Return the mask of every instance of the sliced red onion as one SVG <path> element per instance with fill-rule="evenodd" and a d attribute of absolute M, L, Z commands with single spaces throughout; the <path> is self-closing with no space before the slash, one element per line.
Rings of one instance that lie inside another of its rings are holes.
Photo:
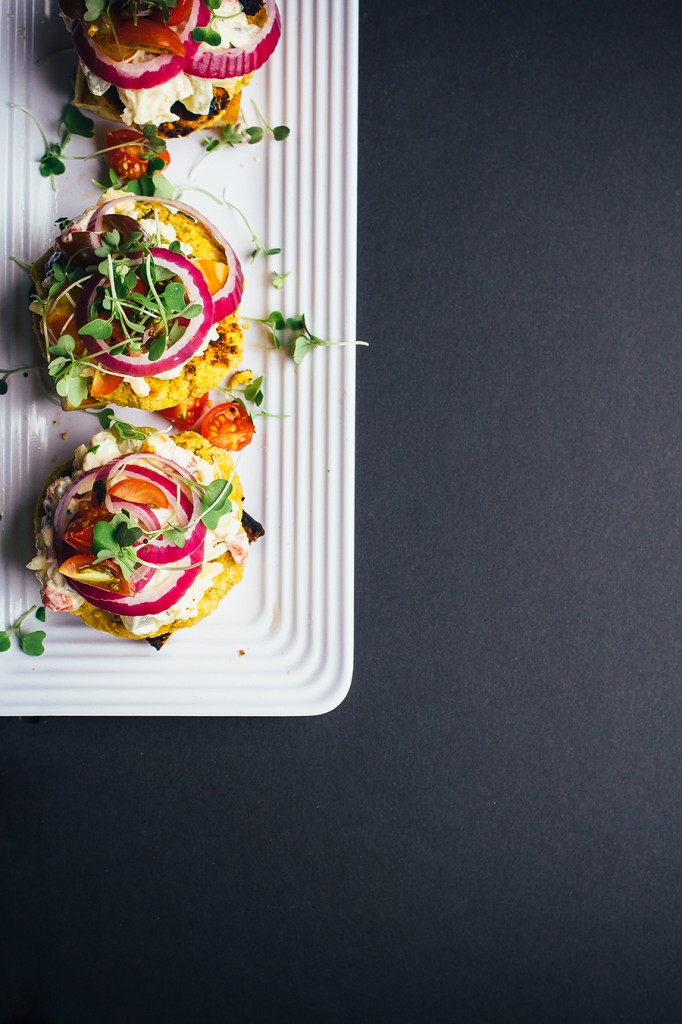
<path fill-rule="evenodd" d="M 125 511 L 138 520 L 142 527 L 146 530 L 153 531 L 159 529 L 159 521 L 157 516 L 146 506 L 140 503 L 112 497 L 108 493 L 104 503 L 107 510 L 115 514 Z"/>
<path fill-rule="evenodd" d="M 206 217 L 193 207 L 181 201 L 151 197 L 144 197 L 140 202 L 162 206 L 168 209 L 184 213 L 204 228 L 224 251 L 228 268 L 228 276 L 224 285 L 212 297 L 214 312 L 214 323 L 221 321 L 231 314 L 239 306 L 243 292 L 244 276 L 240 262 L 231 246 L 220 232 Z M 88 224 L 88 230 L 101 231 L 109 210 L 120 203 L 122 199 L 118 198 L 101 205 L 95 210 Z"/>
<path fill-rule="evenodd" d="M 68 507 L 71 501 L 81 493 L 90 494 L 93 485 L 98 476 L 98 470 L 95 469 L 87 472 L 73 479 L 64 492 L 53 514 L 53 524 L 55 540 L 60 541 L 63 536 L 68 525 L 67 517 Z"/>
<path fill-rule="evenodd" d="M 120 615 L 133 616 L 156 615 L 169 609 L 183 597 L 200 574 L 203 562 L 203 545 L 192 554 L 176 560 L 174 564 L 175 568 L 168 571 L 168 576 L 159 583 L 145 586 L 138 592 L 128 597 L 82 585 L 73 580 L 69 581 L 74 590 L 94 606 L 104 611 Z M 154 578 L 157 570 L 152 570 Z"/>
<path fill-rule="evenodd" d="M 124 456 L 108 464 L 109 476 L 118 476 L 121 470 L 126 477 L 136 477 L 148 480 L 161 488 L 168 497 L 173 524 L 186 529 L 184 546 L 180 548 L 172 542 L 160 537 L 139 547 L 138 552 L 141 559 L 162 566 L 176 561 L 180 554 L 184 557 L 196 552 L 206 535 L 206 527 L 199 517 L 201 502 L 200 495 L 188 487 L 179 477 L 187 477 L 187 471 L 170 460 L 155 455 L 151 457 L 152 463 L 158 463 L 165 472 L 159 472 L 142 462 L 137 462 L 138 456 Z M 152 529 L 159 529 L 159 522 L 155 516 L 156 524 Z M 132 514 L 137 515 L 135 508 L 142 507 L 133 505 Z M 150 457 L 146 455 L 142 457 L 149 463 Z M 107 502 L 115 500 L 107 497 Z"/>
<path fill-rule="evenodd" d="M 241 77 L 257 70 L 272 54 L 279 40 L 281 33 L 281 19 L 276 3 L 272 0 L 264 0 L 268 15 L 266 23 L 260 31 L 246 47 L 225 49 L 207 46 L 199 48 L 190 58 L 185 70 L 187 74 L 198 77 L 218 80 Z"/>
<path fill-rule="evenodd" d="M 109 342 L 85 335 L 81 337 L 84 344 L 104 370 L 126 376 L 141 377 L 152 377 L 185 364 L 202 345 L 213 323 L 213 300 L 205 279 L 197 267 L 183 255 L 166 249 L 154 247 L 148 251 L 155 263 L 172 271 L 184 283 L 188 296 L 188 303 L 198 303 L 202 308 L 201 314 L 188 321 L 185 330 L 178 341 L 167 347 L 161 358 L 152 361 L 146 354 L 112 356 L 108 354 Z M 76 309 L 77 324 L 81 326 L 91 321 L 90 311 L 98 287 L 108 280 L 103 276 L 93 276 L 80 295 Z"/>
<path fill-rule="evenodd" d="M 71 27 L 74 45 L 81 60 L 93 73 L 103 80 L 119 88 L 128 89 L 152 88 L 167 82 L 185 69 L 189 60 L 196 52 L 199 44 L 192 39 L 191 33 L 198 26 L 205 26 L 210 19 L 210 12 L 201 0 L 194 0 L 191 12 L 182 28 L 177 33 L 185 46 L 185 56 L 171 55 L 154 55 L 137 64 L 113 60 L 102 51 L 88 33 L 84 22 L 79 20 L 73 21 Z"/>

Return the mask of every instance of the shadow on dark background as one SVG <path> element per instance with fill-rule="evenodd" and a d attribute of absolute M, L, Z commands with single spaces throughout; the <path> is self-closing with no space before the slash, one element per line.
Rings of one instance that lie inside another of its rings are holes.
<path fill-rule="evenodd" d="M 0 726 L 1 1024 L 136 1024 L 149 1021 L 258 1022 L 674 1022 L 682 1016 L 680 534 L 680 396 L 682 392 L 680 252 L 682 10 L 676 2 L 463 2 L 384 5 L 361 1 L 359 335 L 372 345 L 359 353 L 356 669 L 350 696 L 336 712 L 311 720 L 6 720 Z"/>

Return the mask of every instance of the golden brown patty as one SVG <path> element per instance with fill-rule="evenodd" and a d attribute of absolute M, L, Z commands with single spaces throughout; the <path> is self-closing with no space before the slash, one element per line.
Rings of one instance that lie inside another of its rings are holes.
<path fill-rule="evenodd" d="M 236 81 L 234 87 L 230 92 L 220 87 L 213 87 L 213 99 L 208 115 L 199 115 L 189 112 L 180 101 L 174 105 L 173 112 L 179 114 L 178 120 L 161 124 L 158 128 L 158 134 L 163 138 L 174 138 L 188 135 L 196 131 L 222 127 L 227 124 L 235 124 L 239 114 L 242 87 L 247 84 L 252 76 L 248 75 Z M 123 122 L 122 114 L 124 108 L 114 87 L 110 88 L 103 96 L 95 96 L 90 90 L 82 70 L 79 64 L 76 79 L 74 93 L 74 101 L 75 105 L 105 119 Z"/>
<path fill-rule="evenodd" d="M 87 625 L 104 632 L 127 639 L 142 640 L 171 634 L 179 629 L 193 626 L 216 609 L 220 602 L 241 579 L 243 574 L 243 566 L 236 563 L 231 554 L 227 552 L 218 559 L 222 565 L 222 571 L 213 581 L 210 588 L 199 602 L 197 615 L 193 618 L 161 626 L 148 635 L 140 636 L 130 633 L 123 625 L 119 616 L 97 609 L 86 602 L 73 613 L 82 619 Z M 174 442 L 209 462 L 216 462 L 223 478 L 231 480 L 233 489 L 229 498 L 241 511 L 243 496 L 241 484 L 234 470 L 232 458 L 226 451 L 215 447 L 200 435 L 189 431 L 171 437 Z M 44 501 L 47 488 L 52 482 L 62 476 L 71 476 L 73 472 L 72 462 L 68 462 L 50 474 L 37 507 L 35 521 L 36 534 L 40 533 L 40 526 L 44 512 Z"/>
<path fill-rule="evenodd" d="M 218 385 L 241 362 L 244 338 L 237 311 L 216 325 L 220 338 L 211 342 L 203 353 L 189 360 L 178 376 L 170 379 L 144 378 L 150 389 L 147 396 L 137 395 L 130 384 L 123 381 L 114 392 L 104 398 L 88 399 L 79 408 L 112 403 L 120 406 L 156 411 L 172 407 L 194 396 L 200 396 Z M 158 215 L 160 220 L 173 226 L 181 240 L 191 245 L 194 258 L 220 261 L 224 261 L 225 255 L 213 237 L 209 235 L 204 227 L 182 212 L 173 212 L 153 202 L 142 202 L 144 216 Z M 47 264 L 55 249 L 51 248 L 30 268 L 37 295 L 44 299 L 47 293 L 42 284 L 45 277 Z M 42 318 L 34 312 L 33 324 L 43 356 L 49 362 L 42 326 Z M 63 397 L 62 404 L 65 409 L 73 409 Z"/>

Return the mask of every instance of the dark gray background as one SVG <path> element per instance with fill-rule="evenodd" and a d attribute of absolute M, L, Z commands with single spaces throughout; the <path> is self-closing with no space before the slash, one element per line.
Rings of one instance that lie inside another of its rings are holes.
<path fill-rule="evenodd" d="M 357 634 L 355 679 L 348 700 L 329 716 L 306 720 L 7 720 L 0 722 L 0 1021 L 4 1024 L 110 1024 L 264 1022 L 670 1022 L 682 1019 L 682 660 L 680 644 L 680 523 L 682 510 L 680 215 L 682 136 L 682 10 L 678 2 L 494 0 L 447 3 L 361 0 L 359 335 L 372 343 L 358 354 Z"/>

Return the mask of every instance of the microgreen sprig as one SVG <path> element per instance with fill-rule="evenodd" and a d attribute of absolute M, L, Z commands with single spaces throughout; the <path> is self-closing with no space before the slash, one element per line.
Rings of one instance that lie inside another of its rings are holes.
<path fill-rule="evenodd" d="M 9 103 L 10 107 L 21 111 L 28 116 L 40 133 L 44 146 L 44 151 L 39 160 L 39 169 L 41 176 L 50 178 L 53 190 L 56 190 L 55 177 L 64 173 L 66 169 L 64 161 L 68 159 L 80 159 L 66 156 L 65 150 L 73 135 L 91 139 L 94 133 L 94 122 L 83 114 L 77 107 L 70 103 L 65 107 L 57 129 L 59 139 L 55 142 L 50 142 L 41 124 L 31 111 L 19 104 Z"/>
<path fill-rule="evenodd" d="M 268 133 L 277 141 L 284 141 L 290 134 L 289 126 L 283 125 L 271 126 L 264 117 L 256 103 L 252 100 L 259 124 L 247 125 L 242 113 L 235 124 L 230 123 L 222 127 L 218 136 L 204 136 L 202 140 L 205 152 L 192 168 L 189 175 L 190 180 L 209 154 L 219 149 L 232 148 L 242 145 L 253 145 L 262 141 Z"/>
<path fill-rule="evenodd" d="M 272 415 L 263 408 L 264 399 L 263 384 L 265 378 L 261 375 L 242 386 L 236 385 L 222 385 L 217 388 L 231 400 L 242 406 L 252 422 L 256 415 L 268 417 Z"/>
<path fill-rule="evenodd" d="M 153 433 L 160 433 L 160 431 L 150 431 L 149 428 L 145 429 L 140 428 L 126 421 L 118 419 L 111 408 L 106 407 L 101 409 L 96 409 L 84 410 L 98 417 L 102 429 L 114 431 L 120 439 L 137 440 L 144 440 Z"/>
<path fill-rule="evenodd" d="M 44 652 L 43 642 L 46 636 L 45 630 L 36 630 L 26 633 L 22 628 L 24 621 L 34 612 L 37 620 L 44 623 L 46 618 L 46 612 L 44 607 L 34 605 L 19 617 L 13 625 L 6 630 L 0 632 L 0 654 L 8 651 L 11 646 L 11 636 L 15 636 L 22 651 L 29 656 L 41 656 Z"/>
<path fill-rule="evenodd" d="M 65 398 L 72 407 L 77 408 L 88 398 L 88 390 L 86 378 L 82 374 L 82 370 L 86 368 L 98 369 L 96 364 L 86 356 L 76 356 L 75 351 L 76 345 L 73 337 L 69 335 L 62 335 L 54 345 L 49 346 L 48 351 L 49 356 L 48 373 L 54 380 L 57 394 Z"/>
<path fill-rule="evenodd" d="M 249 321 L 263 325 L 269 333 L 275 349 L 288 351 L 297 365 L 301 363 L 307 354 L 317 347 L 343 347 L 351 345 L 360 346 L 367 346 L 368 342 L 358 340 L 349 342 L 333 342 L 319 337 L 313 334 L 308 327 L 303 314 L 285 318 L 281 311 L 276 310 L 272 312 L 265 318 L 244 317 Z"/>
<path fill-rule="evenodd" d="M 133 545 L 143 536 L 143 532 L 128 511 L 124 509 L 115 515 L 110 521 L 100 520 L 95 524 L 91 549 L 96 558 L 95 564 L 108 559 L 114 560 L 120 568 L 124 579 L 129 580 L 136 566 L 138 559 Z"/>

